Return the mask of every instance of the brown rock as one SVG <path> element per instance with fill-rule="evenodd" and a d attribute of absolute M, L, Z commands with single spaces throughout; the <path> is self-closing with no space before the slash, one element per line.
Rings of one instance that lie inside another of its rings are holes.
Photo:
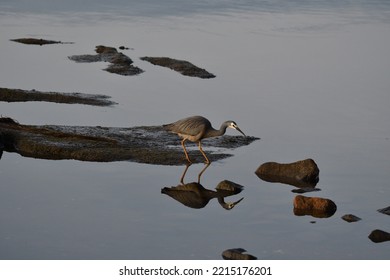
<path fill-rule="evenodd" d="M 345 214 L 347 215 L 343 215 L 341 218 L 346 221 L 350 223 L 352 222 L 356 222 L 362 219 L 352 214 Z"/>
<path fill-rule="evenodd" d="M 306 159 L 291 163 L 287 163 L 267 162 L 259 166 L 255 173 L 256 173 L 258 177 L 265 181 L 272 182 L 277 182 L 292 185 L 298 187 L 315 187 L 319 180 L 319 169 L 317 165 L 313 159 Z"/>
<path fill-rule="evenodd" d="M 169 68 L 182 74 L 182 75 L 194 77 L 198 77 L 204 79 L 208 79 L 217 77 L 214 74 L 210 73 L 204 69 L 200 68 L 189 62 L 184 60 L 180 60 L 167 57 L 149 57 L 145 56 L 147 57 L 141 57 L 140 59 L 151 63 L 154 65 L 158 65 L 160 66 Z"/>
<path fill-rule="evenodd" d="M 386 241 L 390 241 L 390 233 L 377 229 L 375 230 L 373 230 L 368 237 L 372 242 L 377 243 L 385 242 Z"/>
<path fill-rule="evenodd" d="M 236 248 L 232 249 L 229 249 L 224 251 L 222 254 L 223 259 L 228 260 L 257 260 L 257 257 L 254 256 L 246 253 L 246 250 L 241 248 Z"/>
<path fill-rule="evenodd" d="M 332 200 L 318 197 L 306 197 L 301 195 L 297 195 L 294 199 L 293 203 L 294 207 L 294 214 L 298 216 L 309 215 L 319 218 L 324 218 L 332 216 L 336 212 L 337 208 L 336 204 Z"/>
<path fill-rule="evenodd" d="M 390 206 L 382 209 L 378 209 L 377 211 L 384 214 L 389 215 L 390 215 Z"/>
<path fill-rule="evenodd" d="M 11 41 L 29 45 L 40 45 L 40 46 L 44 45 L 53 44 L 64 44 L 63 42 L 59 41 L 48 40 L 40 38 L 19 38 L 17 39 L 11 39 Z M 74 44 L 71 42 L 66 42 L 66 44 Z"/>

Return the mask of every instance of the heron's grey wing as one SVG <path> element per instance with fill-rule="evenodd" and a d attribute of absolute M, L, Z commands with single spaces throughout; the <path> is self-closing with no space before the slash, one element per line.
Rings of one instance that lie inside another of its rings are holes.
<path fill-rule="evenodd" d="M 200 116 L 193 116 L 195 117 L 191 117 L 180 120 L 174 123 L 172 127 L 171 126 L 172 131 L 183 134 L 195 136 L 200 134 L 203 135 L 211 126 L 210 122 L 206 119 Z"/>

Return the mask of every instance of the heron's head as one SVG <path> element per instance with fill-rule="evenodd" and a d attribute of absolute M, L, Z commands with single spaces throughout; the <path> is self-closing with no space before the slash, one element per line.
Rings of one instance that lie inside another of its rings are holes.
<path fill-rule="evenodd" d="M 237 125 L 234 121 L 228 121 L 227 124 L 228 122 L 228 127 L 236 130 L 243 134 L 245 136 L 246 136 Z"/>
<path fill-rule="evenodd" d="M 228 202 L 222 205 L 224 209 L 229 210 L 233 209 L 236 205 L 244 199 L 245 198 L 242 198 L 237 201 L 235 202 Z"/>

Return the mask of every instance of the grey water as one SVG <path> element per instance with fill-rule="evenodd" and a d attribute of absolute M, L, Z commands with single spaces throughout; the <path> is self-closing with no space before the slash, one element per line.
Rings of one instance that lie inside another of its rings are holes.
<path fill-rule="evenodd" d="M 76 125 L 126 127 L 165 124 L 190 115 L 204 115 L 217 127 L 225 120 L 233 119 L 247 135 L 262 138 L 251 145 L 228 151 L 233 157 L 212 163 L 202 175 L 201 182 L 206 189 L 214 190 L 220 181 L 229 180 L 244 186 L 243 192 L 224 199 L 229 202 L 245 198 L 231 210 L 223 209 L 216 199 L 212 199 L 201 209 L 190 208 L 160 192 L 162 188 L 178 185 L 185 166 L 161 166 L 125 162 L 97 163 L 68 160 L 55 161 L 23 157 L 15 153 L 4 152 L 0 161 L 0 259 L 221 259 L 222 251 L 240 247 L 260 259 L 390 259 L 389 242 L 374 243 L 367 237 L 375 228 L 390 232 L 389 216 L 376 210 L 390 206 L 390 52 L 390 2 L 385 0 L 367 1 L 208 0 L 188 1 L 169 0 L 127 1 L 56 1 L 38 0 L 30 1 L 0 0 L 0 87 L 109 95 L 118 105 L 108 108 L 39 102 L 0 103 L 0 114 L 24 124 Z M 318 192 L 303 194 L 331 199 L 337 206 L 337 213 L 327 218 L 293 215 L 293 186 L 262 181 L 254 173 L 260 164 L 271 161 L 285 163 L 313 158 L 320 169 Z M 122 51 L 146 72 L 137 76 L 125 77 L 105 72 L 106 63 L 79 64 L 69 60 L 69 55 L 92 54 L 96 45 L 125 46 L 130 49 Z M 217 78 L 205 80 L 183 76 L 171 70 L 154 66 L 138 58 L 143 56 L 165 56 L 187 60 L 215 74 Z M 22 37 L 34 37 L 75 43 L 61 45 L 27 46 L 9 40 Z M 194 163 L 188 170 L 184 182 L 195 182 L 204 165 Z M 350 224 L 340 218 L 345 214 L 354 214 L 362 219 Z"/>

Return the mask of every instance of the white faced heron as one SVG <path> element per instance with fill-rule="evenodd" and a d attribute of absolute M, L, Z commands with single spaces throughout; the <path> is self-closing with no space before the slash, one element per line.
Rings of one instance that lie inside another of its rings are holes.
<path fill-rule="evenodd" d="M 246 136 L 239 128 L 234 121 L 225 121 L 221 126 L 219 130 L 214 129 L 211 124 L 209 120 L 201 116 L 194 116 L 182 119 L 170 124 L 163 125 L 164 128 L 178 135 L 182 138 L 181 144 L 182 146 L 187 160 L 191 163 L 191 162 L 184 144 L 186 140 L 197 142 L 200 151 L 204 157 L 207 163 L 211 163 L 204 152 L 201 147 L 201 140 L 205 138 L 215 137 L 219 136 L 224 135 L 227 128 L 232 128 L 237 130 Z"/>

